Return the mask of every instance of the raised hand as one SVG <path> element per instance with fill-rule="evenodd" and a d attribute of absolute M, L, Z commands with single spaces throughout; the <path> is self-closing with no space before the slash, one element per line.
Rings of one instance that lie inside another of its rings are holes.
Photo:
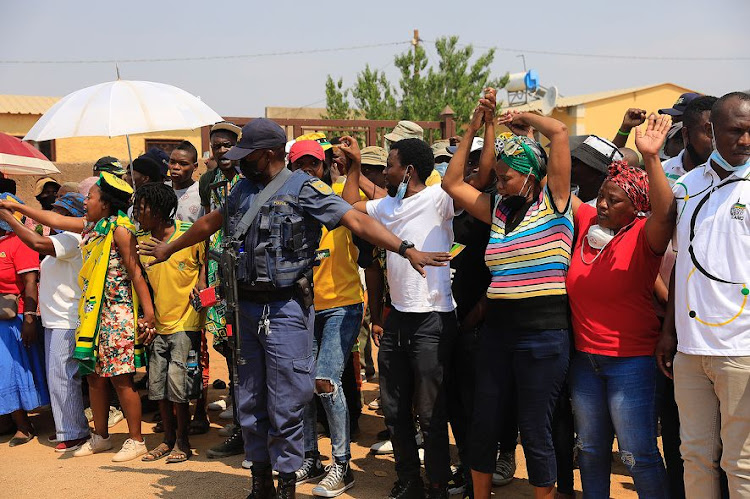
<path fill-rule="evenodd" d="M 475 132 L 483 126 L 484 122 L 485 113 L 486 107 L 478 103 L 473 112 L 472 117 L 469 124 L 469 129 Z"/>
<path fill-rule="evenodd" d="M 340 139 L 339 149 L 350 162 L 354 162 L 359 163 L 361 159 L 361 154 L 357 140 L 350 136 L 345 136 Z"/>
<path fill-rule="evenodd" d="M 639 126 L 645 122 L 647 114 L 645 110 L 638 108 L 629 108 L 625 113 L 620 129 L 624 132 L 631 130 L 631 129 Z"/>
<path fill-rule="evenodd" d="M 658 117 L 652 113 L 649 117 L 645 130 L 641 127 L 636 128 L 636 132 L 635 143 L 637 148 L 643 156 L 652 155 L 656 156 L 664 143 L 671 124 L 671 116 L 667 115 L 659 115 Z"/>

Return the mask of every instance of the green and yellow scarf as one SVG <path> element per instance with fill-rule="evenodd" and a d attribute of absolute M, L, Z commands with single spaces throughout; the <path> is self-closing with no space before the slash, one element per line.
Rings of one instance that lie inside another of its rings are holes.
<path fill-rule="evenodd" d="M 93 227 L 82 245 L 83 265 L 79 275 L 79 284 L 82 290 L 82 295 L 79 304 L 79 322 L 76 331 L 76 342 L 73 357 L 79 361 L 79 370 L 82 375 L 95 373 L 98 355 L 100 322 L 106 281 L 115 229 L 122 226 L 135 233 L 135 225 L 125 213 L 119 212 L 116 218 L 102 219 Z M 146 359 L 143 345 L 138 337 L 137 319 L 139 306 L 137 293 L 132 289 L 134 320 L 133 326 L 136 332 L 134 359 L 136 367 L 146 366 Z"/>

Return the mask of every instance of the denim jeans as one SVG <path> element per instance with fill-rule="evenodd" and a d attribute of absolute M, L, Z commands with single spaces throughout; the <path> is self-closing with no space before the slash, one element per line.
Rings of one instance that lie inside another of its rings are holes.
<path fill-rule="evenodd" d="M 505 327 L 494 317 L 490 315 L 484 325 L 480 336 L 476 359 L 477 366 L 474 409 L 471 425 L 469 450 L 471 469 L 483 473 L 492 473 L 495 469 L 497 446 L 504 428 L 508 425 L 509 413 L 515 410 L 529 475 L 529 483 L 535 487 L 546 487 L 555 484 L 557 477 L 557 467 L 552 434 L 552 421 L 555 408 L 568 369 L 570 348 L 568 330 L 522 330 Z"/>
<path fill-rule="evenodd" d="M 315 379 L 329 381 L 333 386 L 333 391 L 329 393 L 318 393 L 328 421 L 331 438 L 332 453 L 335 460 L 341 462 L 351 459 L 350 444 L 349 412 L 342 385 L 342 374 L 358 335 L 363 313 L 363 303 L 346 306 L 317 311 L 315 317 L 315 333 L 313 347 L 313 354 L 316 358 Z M 317 412 L 315 400 L 306 405 L 304 413 L 304 441 L 306 453 L 318 450 L 316 430 Z"/>
<path fill-rule="evenodd" d="M 636 490 L 640 498 L 669 498 L 669 491 L 664 463 L 657 447 L 657 426 L 656 422 L 657 400 L 657 367 L 653 356 L 615 357 L 584 353 L 577 351 L 571 364 L 570 383 L 574 414 L 579 441 L 579 461 L 584 497 L 599 498 L 608 498 L 610 493 L 610 471 L 613 437 L 616 433 L 623 462 L 632 474 Z"/>

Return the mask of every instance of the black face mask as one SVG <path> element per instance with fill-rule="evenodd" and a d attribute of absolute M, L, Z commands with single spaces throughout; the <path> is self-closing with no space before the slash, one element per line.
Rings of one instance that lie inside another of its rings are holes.
<path fill-rule="evenodd" d="M 260 174 L 258 170 L 260 158 L 252 161 L 244 158 L 240 160 L 240 168 L 243 175 L 247 178 L 253 180 L 259 178 Z"/>
<path fill-rule="evenodd" d="M 43 210 L 51 210 L 52 206 L 56 199 L 56 196 L 52 195 L 50 196 L 46 196 L 42 197 L 42 196 L 37 197 L 37 199 L 42 207 Z"/>
<path fill-rule="evenodd" d="M 704 158 L 701 157 L 692 145 L 692 144 L 688 143 L 685 147 L 685 149 L 689 156 L 693 164 L 696 166 L 700 165 L 704 163 L 708 160 L 708 157 Z"/>

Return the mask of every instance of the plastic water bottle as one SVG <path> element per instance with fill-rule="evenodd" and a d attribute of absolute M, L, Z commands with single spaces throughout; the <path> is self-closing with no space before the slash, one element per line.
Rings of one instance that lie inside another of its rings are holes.
<path fill-rule="evenodd" d="M 196 351 L 191 349 L 189 352 L 187 361 L 186 366 L 189 374 L 194 375 L 198 370 L 198 356 Z"/>

